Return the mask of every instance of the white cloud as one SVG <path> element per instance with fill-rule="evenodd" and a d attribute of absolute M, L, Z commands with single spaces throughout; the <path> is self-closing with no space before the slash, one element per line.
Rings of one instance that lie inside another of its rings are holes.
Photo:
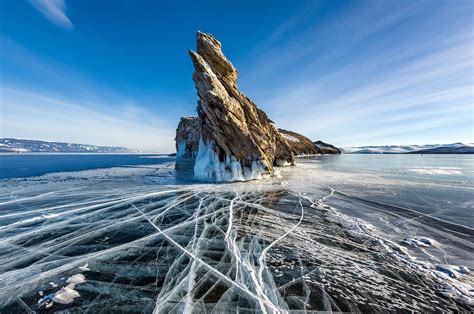
<path fill-rule="evenodd" d="M 473 104 L 473 85 L 472 20 L 457 19 L 451 11 L 434 10 L 435 15 L 426 22 L 417 19 L 423 13 L 423 8 L 418 5 L 387 10 L 374 11 L 371 3 L 370 10 L 360 11 L 366 15 L 380 18 L 363 18 L 351 11 L 345 18 L 327 20 L 304 32 L 294 32 L 286 37 L 288 41 L 268 47 L 246 67 L 259 69 L 241 77 L 244 92 L 250 90 L 249 96 L 254 98 L 257 102 L 279 126 L 299 132 L 313 139 L 321 139 L 340 146 L 350 146 L 354 144 L 392 144 L 456 141 L 467 139 L 472 140 Z M 433 28 L 433 22 L 446 21 L 442 28 Z M 412 33 L 406 36 L 405 31 L 412 28 Z"/>
<path fill-rule="evenodd" d="M 1 121 L 0 137 L 8 137 L 34 139 L 111 146 L 123 146 L 144 151 L 153 151 L 167 153 L 175 151 L 173 138 L 175 134 L 174 128 L 169 128 L 165 122 L 161 121 L 144 110 L 139 112 L 134 108 L 127 110 L 127 106 L 123 106 L 114 110 L 109 109 L 105 112 L 97 107 L 85 107 L 80 104 L 24 90 L 4 87 L 0 89 Z"/>
<path fill-rule="evenodd" d="M 29 0 L 29 2 L 45 16 L 49 20 L 53 23 L 61 27 L 69 29 L 73 27 L 72 23 L 65 13 L 66 9 L 66 4 L 64 0 Z"/>

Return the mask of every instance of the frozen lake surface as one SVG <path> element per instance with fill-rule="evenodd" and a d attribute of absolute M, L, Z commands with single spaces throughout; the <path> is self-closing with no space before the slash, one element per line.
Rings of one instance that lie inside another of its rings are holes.
<path fill-rule="evenodd" d="M 0 155 L 0 303 L 0 312 L 52 312 L 56 311 L 123 312 L 252 312 L 265 313 L 303 311 L 473 311 L 474 293 L 473 275 L 474 233 L 474 155 L 349 155 L 300 158 L 295 167 L 280 168 L 281 177 L 243 183 L 218 184 L 194 182 L 190 170 L 175 171 L 174 159 L 167 156 L 133 155 Z"/>

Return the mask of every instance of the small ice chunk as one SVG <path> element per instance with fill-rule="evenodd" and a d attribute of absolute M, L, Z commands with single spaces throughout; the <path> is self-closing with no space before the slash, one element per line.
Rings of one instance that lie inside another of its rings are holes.
<path fill-rule="evenodd" d="M 86 281 L 84 275 L 80 274 L 74 274 L 65 281 L 69 284 L 58 291 L 56 292 L 52 298 L 52 301 L 62 304 L 68 304 L 72 302 L 75 298 L 80 297 L 80 294 L 75 290 L 75 286 L 82 283 Z"/>
<path fill-rule="evenodd" d="M 67 279 L 67 282 L 70 284 L 74 285 L 79 284 L 85 282 L 85 276 L 81 274 L 75 274 Z"/>
<path fill-rule="evenodd" d="M 72 302 L 75 298 L 80 297 L 80 295 L 74 288 L 69 285 L 65 287 L 64 287 L 57 292 L 55 294 L 52 300 L 55 302 L 62 304 L 68 304 Z"/>
<path fill-rule="evenodd" d="M 79 269 L 83 270 L 84 271 L 90 271 L 89 267 L 88 269 L 88 264 L 86 261 L 85 265 L 79 267 Z"/>

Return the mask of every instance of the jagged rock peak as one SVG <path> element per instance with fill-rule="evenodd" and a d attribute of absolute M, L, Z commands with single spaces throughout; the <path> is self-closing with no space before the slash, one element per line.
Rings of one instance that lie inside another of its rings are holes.
<path fill-rule="evenodd" d="M 221 43 L 211 35 L 203 32 L 198 32 L 196 36 L 197 46 L 197 52 L 206 62 L 211 68 L 214 74 L 215 74 L 221 79 L 227 80 L 230 83 L 236 84 L 237 75 L 237 71 L 234 67 L 232 63 L 225 57 L 221 50 Z"/>
<path fill-rule="evenodd" d="M 199 99 L 197 109 L 201 127 L 201 139 L 199 145 L 199 151 L 194 168 L 195 176 L 201 179 L 230 180 L 244 180 L 258 178 L 263 175 L 272 173 L 274 164 L 293 164 L 293 154 L 291 148 L 262 110 L 258 109 L 256 105 L 251 100 L 238 90 L 236 83 L 237 71 L 222 52 L 220 43 L 210 34 L 198 32 L 197 37 L 197 52 L 189 50 L 193 62 L 194 68 L 193 78 Z"/>

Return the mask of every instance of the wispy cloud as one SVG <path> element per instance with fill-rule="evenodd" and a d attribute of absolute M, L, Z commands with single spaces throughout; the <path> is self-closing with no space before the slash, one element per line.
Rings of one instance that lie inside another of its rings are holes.
<path fill-rule="evenodd" d="M 355 9 L 348 14 L 343 10 L 340 18 L 324 21 L 302 33 L 293 32 L 286 42 L 274 43 L 250 64 L 250 69 L 258 63 L 258 70 L 246 80 L 242 77 L 244 89 L 257 94 L 256 100 L 281 127 L 298 131 L 314 139 L 322 139 L 341 146 L 372 144 L 395 144 L 454 141 L 473 141 L 473 105 L 474 97 L 472 71 L 474 71 L 472 45 L 474 41 L 472 34 L 472 19 L 462 12 L 462 8 L 443 8 L 441 2 L 427 8 L 428 3 L 395 7 L 387 10 L 372 3 Z M 426 20 L 427 10 L 431 18 Z"/>
<path fill-rule="evenodd" d="M 144 104 L 141 99 L 89 78 L 78 70 L 39 56 L 16 43 L 0 36 L 0 45 L 6 48 L 0 52 L 3 67 L 8 67 L 10 72 L 2 77 L 2 83 L 0 87 L 0 137 L 25 138 L 101 145 L 122 146 L 148 151 L 169 152 L 174 151 L 174 132 L 179 119 L 179 113 L 173 114 L 176 108 L 164 111 L 158 110 L 161 102 L 167 103 L 172 101 L 179 108 L 180 102 L 171 97 L 155 97 Z M 155 105 L 146 106 L 150 102 Z"/>
<path fill-rule="evenodd" d="M 66 15 L 66 4 L 64 0 L 29 0 L 29 2 L 45 16 L 49 20 L 53 23 L 59 26 L 64 28 L 69 29 L 73 28 L 73 25 L 69 18 Z"/>
<path fill-rule="evenodd" d="M 127 106 L 123 106 L 118 110 L 109 110 L 105 112 L 100 110 L 100 105 L 86 107 L 82 104 L 20 89 L 4 87 L 0 89 L 0 96 L 2 100 L 1 121 L 0 137 L 10 137 L 79 143 L 100 145 L 121 146 L 147 151 L 168 152 L 174 151 L 174 128 L 169 128 L 167 123 L 151 115 L 145 111 L 141 112 L 132 106 L 130 110 L 126 110 Z"/>

